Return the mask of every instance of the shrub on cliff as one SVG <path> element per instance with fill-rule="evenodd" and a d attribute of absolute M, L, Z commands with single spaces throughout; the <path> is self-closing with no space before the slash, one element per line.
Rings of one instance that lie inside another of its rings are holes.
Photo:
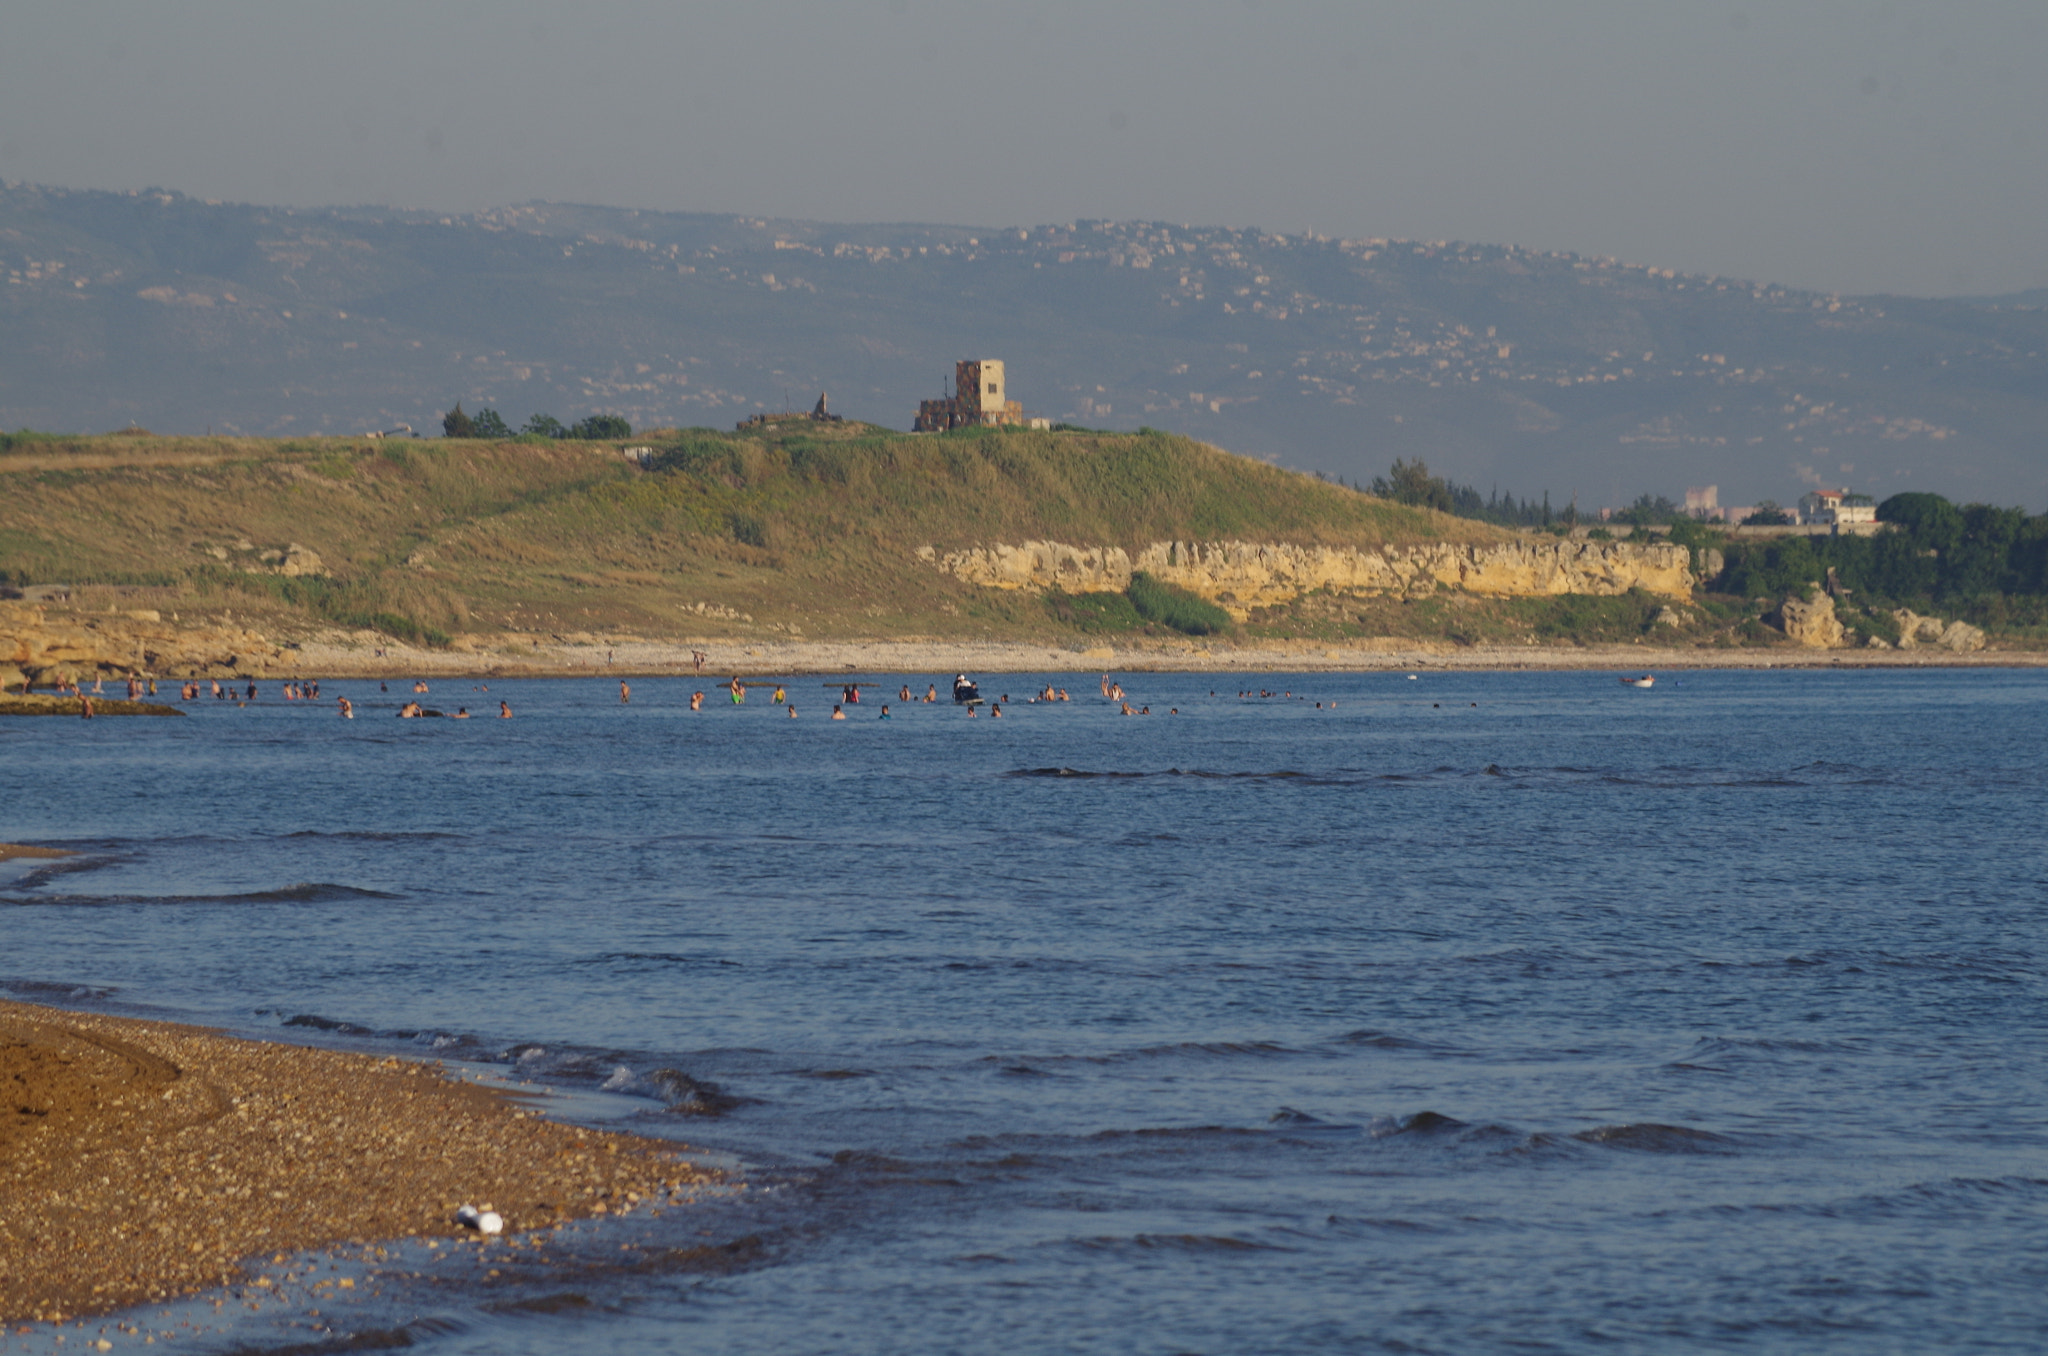
<path fill-rule="evenodd" d="M 1133 575 L 1125 594 L 1140 616 L 1189 635 L 1207 635 L 1222 632 L 1230 626 L 1230 616 L 1221 609 L 1192 593 L 1161 581 L 1141 570 Z"/>
<path fill-rule="evenodd" d="M 1045 596 L 1046 608 L 1056 619 L 1088 634 L 1115 633 L 1138 629 L 1145 622 L 1125 594 L 1113 592 L 1087 592 L 1073 595 L 1056 588 Z"/>

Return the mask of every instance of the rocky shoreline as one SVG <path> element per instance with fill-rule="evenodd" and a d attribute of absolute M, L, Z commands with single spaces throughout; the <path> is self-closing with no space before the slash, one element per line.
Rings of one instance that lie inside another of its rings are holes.
<path fill-rule="evenodd" d="M 123 676 L 249 678 L 535 677 L 702 673 L 706 680 L 743 674 L 932 673 L 1040 673 L 1100 670 L 1214 671 L 1380 671 L 1423 667 L 1486 670 L 1654 669 L 1826 667 L 2037 667 L 2048 663 L 2048 652 L 1955 646 L 1960 627 L 1976 647 L 1984 644 L 1982 633 L 1952 622 L 1944 632 L 1927 618 L 1900 617 L 1902 644 L 1887 648 L 1842 646 L 1840 625 L 1824 597 L 1786 619 L 1789 644 L 1742 646 L 1668 644 L 1480 644 L 1384 637 L 1337 642 L 1164 639 L 1033 642 L 917 637 L 833 640 L 516 633 L 462 635 L 446 648 L 409 645 L 374 633 L 330 630 L 287 642 L 237 627 L 183 627 L 152 612 L 51 618 L 39 607 L 0 603 L 0 704 L 19 701 L 23 686 Z M 77 699 L 38 694 L 53 714 L 78 716 Z M 125 714 L 126 703 L 99 696 L 96 711 Z"/>

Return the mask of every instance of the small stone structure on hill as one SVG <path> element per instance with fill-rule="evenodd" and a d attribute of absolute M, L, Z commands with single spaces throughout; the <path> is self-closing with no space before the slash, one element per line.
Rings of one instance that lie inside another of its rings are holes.
<path fill-rule="evenodd" d="M 962 360 L 956 364 L 954 396 L 921 401 L 913 427 L 913 432 L 932 432 L 972 426 L 1028 426 L 1034 428 L 1050 428 L 1048 419 L 1026 419 L 1021 402 L 1006 398 L 1004 363 L 1000 360 Z"/>
<path fill-rule="evenodd" d="M 743 432 L 751 427 L 764 427 L 787 422 L 801 421 L 827 423 L 844 422 L 843 416 L 828 412 L 828 393 L 821 392 L 817 402 L 808 413 L 800 413 L 787 411 L 779 413 L 761 412 L 737 423 L 736 429 Z"/>

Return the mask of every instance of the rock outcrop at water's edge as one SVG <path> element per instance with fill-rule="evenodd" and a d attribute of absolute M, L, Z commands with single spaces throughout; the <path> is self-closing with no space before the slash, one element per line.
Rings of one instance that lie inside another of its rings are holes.
<path fill-rule="evenodd" d="M 1359 594 L 1409 594 L 1444 587 L 1487 596 L 1617 595 L 1636 589 L 1674 599 L 1690 600 L 1695 583 L 1688 549 L 1678 545 L 1579 541 L 1513 542 L 1496 545 L 1436 545 L 1383 549 L 1244 542 L 1153 542 L 1133 555 L 1120 547 L 1074 546 L 1056 542 L 1029 541 L 1016 545 L 999 544 L 943 553 L 932 547 L 921 548 L 918 557 L 942 571 L 970 583 L 1005 589 L 1062 590 L 1074 593 L 1123 590 L 1139 570 L 1204 597 L 1244 620 L 1251 608 L 1281 604 L 1320 588 Z"/>
<path fill-rule="evenodd" d="M 285 660 L 285 650 L 252 631 L 220 627 L 181 627 L 153 610 L 53 621 L 41 606 L 0 603 L 0 689 L 18 694 L 25 679 L 46 687 L 61 678 L 89 680 L 97 675 L 136 673 L 156 676 L 263 674 Z"/>
<path fill-rule="evenodd" d="M 1940 618 L 1916 614 L 1910 609 L 1900 608 L 1891 614 L 1899 629 L 1898 649 L 1917 649 L 1923 641 L 1957 653 L 1975 652 L 1986 647 L 1986 635 L 1981 629 L 1959 620 L 1944 624 Z"/>
<path fill-rule="evenodd" d="M 1778 624 L 1788 638 L 1809 648 L 1834 648 L 1845 644 L 1846 629 L 1836 615 L 1834 598 L 1817 590 L 1809 601 L 1789 595 L 1781 604 L 1778 613 Z"/>

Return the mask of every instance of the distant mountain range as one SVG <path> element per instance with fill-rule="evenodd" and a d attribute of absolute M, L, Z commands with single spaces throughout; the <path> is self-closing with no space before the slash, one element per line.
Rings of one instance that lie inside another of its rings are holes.
<path fill-rule="evenodd" d="M 159 432 L 348 433 L 406 425 L 434 434 L 443 409 L 495 407 L 515 428 L 529 416 L 618 412 L 636 425 L 728 425 L 758 410 L 808 406 L 825 390 L 835 412 L 907 429 L 919 399 L 948 392 L 956 358 L 1000 357 L 1026 413 L 1101 428 L 1157 427 L 1348 480 L 1368 480 L 1397 457 L 1422 458 L 1455 480 L 1591 508 L 1718 483 L 1723 504 L 1792 499 L 1816 483 L 2048 507 L 2048 314 L 2042 293 L 1970 301 L 1838 296 L 1510 246 L 1285 235 L 1151 222 L 1086 221 L 1013 228 L 823 223 L 538 203 L 463 216 L 394 209 L 289 210 L 199 201 L 173 192 L 78 191 L 0 185 L 0 426 L 100 432 L 136 422 Z"/>

